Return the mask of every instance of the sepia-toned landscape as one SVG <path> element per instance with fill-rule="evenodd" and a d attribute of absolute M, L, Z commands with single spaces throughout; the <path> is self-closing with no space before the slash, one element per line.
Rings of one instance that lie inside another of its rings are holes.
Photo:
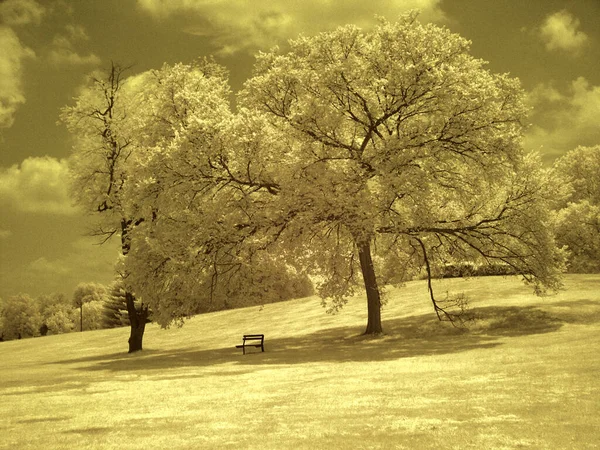
<path fill-rule="evenodd" d="M 599 327 L 600 317 L 600 37 L 598 1 L 497 2 L 436 0 L 332 1 L 129 0 L 125 1 L 3 0 L 0 11 L 0 448 L 184 448 L 388 448 L 425 449 L 597 448 L 600 441 Z"/>

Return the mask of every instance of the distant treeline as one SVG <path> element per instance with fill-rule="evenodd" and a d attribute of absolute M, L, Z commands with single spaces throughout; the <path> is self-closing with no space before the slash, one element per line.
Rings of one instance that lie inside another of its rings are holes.
<path fill-rule="evenodd" d="M 0 298 L 0 341 L 92 330 L 129 326 L 124 287 L 120 279 L 108 286 L 96 283 L 79 283 L 71 298 L 61 293 L 40 296 L 36 298 L 23 294 L 12 296 L 5 300 Z M 274 302 L 312 295 L 314 291 L 311 281 L 305 275 L 288 278 L 286 283 L 273 286 L 273 290 L 278 292 L 260 303 Z M 231 293 L 230 301 L 215 305 L 214 310 L 227 309 L 252 305 L 252 297 Z M 196 313 L 209 312 L 199 307 Z"/>

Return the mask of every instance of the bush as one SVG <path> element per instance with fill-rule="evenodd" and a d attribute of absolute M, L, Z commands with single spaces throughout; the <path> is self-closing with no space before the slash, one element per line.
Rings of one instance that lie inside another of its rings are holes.
<path fill-rule="evenodd" d="M 489 276 L 505 276 L 516 275 L 517 273 L 513 267 L 503 263 L 477 264 L 466 262 L 460 263 L 452 263 L 446 264 L 440 267 L 433 268 L 432 273 L 432 278 L 459 278 L 466 277 Z M 418 277 L 422 279 L 426 278 L 426 274 Z"/>
<path fill-rule="evenodd" d="M 45 323 L 48 329 L 48 332 L 53 335 L 72 332 L 75 328 L 75 324 L 78 319 L 78 311 L 67 305 L 55 305 L 47 310 L 47 315 L 45 319 Z"/>
<path fill-rule="evenodd" d="M 74 330 L 76 319 L 77 321 L 78 311 L 74 309 L 69 299 L 62 294 L 58 294 L 43 295 L 37 298 L 38 307 L 42 316 L 42 328 L 40 328 L 41 335 L 44 336 L 44 331 L 49 334 L 60 334 L 70 332 Z"/>

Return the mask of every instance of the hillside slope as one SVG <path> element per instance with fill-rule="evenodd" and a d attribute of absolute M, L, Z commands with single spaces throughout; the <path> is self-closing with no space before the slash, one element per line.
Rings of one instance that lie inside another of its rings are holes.
<path fill-rule="evenodd" d="M 478 319 L 467 332 L 437 321 L 430 305 L 425 283 L 420 280 L 390 291 L 383 313 L 384 337 L 368 339 L 360 335 L 366 323 L 366 301 L 362 296 L 352 300 L 339 315 L 326 315 L 316 298 L 297 299 L 281 303 L 208 314 L 191 318 L 184 327 L 162 330 L 152 324 L 147 329 L 144 352 L 127 355 L 127 329 L 114 329 L 0 343 L 0 448 L 120 448 L 413 448 L 598 448 L 600 420 L 600 276 L 572 275 L 566 277 L 565 290 L 551 297 L 534 297 L 529 289 L 514 278 L 451 279 L 436 283 L 438 291 L 465 292 Z M 236 347 L 245 333 L 265 333 L 266 353 L 252 352 L 244 357 Z"/>

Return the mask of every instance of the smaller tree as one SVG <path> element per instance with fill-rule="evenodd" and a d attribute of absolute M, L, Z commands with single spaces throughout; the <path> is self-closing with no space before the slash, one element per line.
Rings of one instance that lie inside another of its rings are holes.
<path fill-rule="evenodd" d="M 83 331 L 84 327 L 83 310 L 83 304 L 91 302 L 102 302 L 106 294 L 106 289 L 103 285 L 96 283 L 80 283 L 76 288 L 73 295 L 73 305 L 80 310 L 79 330 Z M 90 324 L 98 322 L 97 318 L 91 318 L 89 322 Z M 95 311 L 98 307 L 96 306 L 89 308 L 89 312 Z"/>
<path fill-rule="evenodd" d="M 559 244 L 569 248 L 569 270 L 573 272 L 595 273 L 600 271 L 600 145 L 593 147 L 579 147 L 569 152 L 557 160 L 554 167 L 557 175 L 558 182 L 567 193 L 556 204 L 555 227 L 556 239 Z"/>
<path fill-rule="evenodd" d="M 70 161 L 73 177 L 74 195 L 76 202 L 103 218 L 98 233 L 107 239 L 114 235 L 120 235 L 122 256 L 126 259 L 132 250 L 132 237 L 141 225 L 158 218 L 161 208 L 147 208 L 148 199 L 134 195 L 141 185 L 150 185 L 153 190 L 161 191 L 151 170 L 145 177 L 145 168 L 155 153 L 167 153 L 166 165 L 172 147 L 177 147 L 180 140 L 192 151 L 207 138 L 215 118 L 220 119 L 229 109 L 229 89 L 225 70 L 211 61 L 206 60 L 188 64 L 165 65 L 159 70 L 147 72 L 125 81 L 123 68 L 113 64 L 106 77 L 92 77 L 88 86 L 76 100 L 75 105 L 62 109 L 61 119 L 75 138 L 76 144 Z M 130 325 L 129 353 L 142 350 L 143 336 L 149 313 L 149 307 L 136 300 L 132 288 L 127 280 L 126 302 Z M 189 169 L 196 172 L 197 168 L 191 165 Z M 174 152 L 175 159 L 180 156 Z M 173 176 L 179 176 L 174 170 Z"/>
<path fill-rule="evenodd" d="M 40 327 L 42 323 L 41 317 L 37 303 L 29 296 L 25 294 L 19 294 L 8 299 L 4 304 L 2 309 L 3 327 L 3 339 L 20 339 L 24 337 L 30 337 L 38 335 Z"/>
<path fill-rule="evenodd" d="M 600 205 L 594 205 L 585 199 L 583 202 L 571 203 L 566 207 L 557 212 L 556 219 L 556 238 L 559 243 L 567 247 L 569 251 L 569 271 L 577 273 L 596 273 L 600 272 Z"/>

